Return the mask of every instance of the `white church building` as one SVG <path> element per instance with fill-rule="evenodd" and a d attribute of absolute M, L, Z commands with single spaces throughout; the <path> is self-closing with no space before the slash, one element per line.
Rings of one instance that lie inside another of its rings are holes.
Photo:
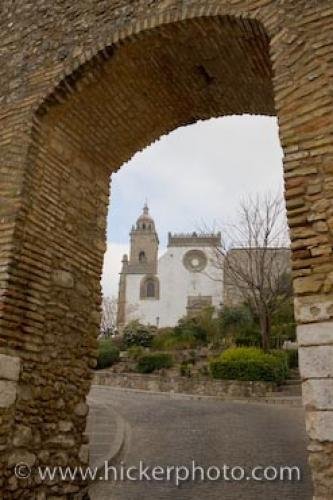
<path fill-rule="evenodd" d="M 187 315 L 192 315 L 206 306 L 212 306 L 217 309 L 221 307 L 222 295 L 222 288 L 221 273 L 213 264 L 212 260 L 213 250 L 221 245 L 221 234 L 172 234 L 168 233 L 168 243 L 166 252 L 158 258 L 159 240 L 154 221 L 150 215 L 146 204 L 142 213 L 130 231 L 130 254 L 123 257 L 119 285 L 117 324 L 119 330 L 131 321 L 136 319 L 145 324 L 149 324 L 160 327 L 172 326 L 176 325 L 179 319 Z"/>

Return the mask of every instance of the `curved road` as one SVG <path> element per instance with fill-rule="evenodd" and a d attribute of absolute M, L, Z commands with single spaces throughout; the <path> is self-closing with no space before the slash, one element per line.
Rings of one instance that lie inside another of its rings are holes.
<path fill-rule="evenodd" d="M 244 479 L 240 481 L 199 481 L 185 481 L 177 487 L 171 472 L 171 481 L 99 481 L 91 490 L 92 500 L 233 500 L 240 499 L 255 500 L 310 500 L 312 496 L 310 473 L 307 463 L 303 409 L 284 406 L 189 399 L 185 397 L 176 399 L 161 395 L 145 393 L 130 392 L 104 387 L 94 387 L 90 395 L 94 401 L 112 406 L 129 424 L 128 438 L 122 461 L 126 466 L 138 466 L 140 459 L 148 466 L 190 465 L 193 459 L 198 466 L 241 466 L 246 468 L 246 475 L 253 466 L 285 465 L 298 466 L 301 471 L 301 481 L 257 481 Z M 229 468 L 226 476 L 231 477 Z"/>

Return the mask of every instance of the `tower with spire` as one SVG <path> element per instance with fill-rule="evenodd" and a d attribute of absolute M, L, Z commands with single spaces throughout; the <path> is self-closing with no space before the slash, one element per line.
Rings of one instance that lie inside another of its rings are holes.
<path fill-rule="evenodd" d="M 133 225 L 130 234 L 130 250 L 129 259 L 126 254 L 123 256 L 119 284 L 117 319 L 117 324 L 120 329 L 126 324 L 126 307 L 128 306 L 126 298 L 128 293 L 128 277 L 142 277 L 140 283 L 140 299 L 159 299 L 159 283 L 156 276 L 158 265 L 158 252 L 159 240 L 154 221 L 150 215 L 148 205 L 146 200 L 141 214 L 138 218 L 135 225 Z"/>
<path fill-rule="evenodd" d="M 130 248 L 129 269 L 131 273 L 135 273 L 144 274 L 148 273 L 152 274 L 156 274 L 157 270 L 159 239 L 155 227 L 154 221 L 150 215 L 148 206 L 146 202 L 143 208 L 143 211 L 132 228 L 130 234 Z"/>

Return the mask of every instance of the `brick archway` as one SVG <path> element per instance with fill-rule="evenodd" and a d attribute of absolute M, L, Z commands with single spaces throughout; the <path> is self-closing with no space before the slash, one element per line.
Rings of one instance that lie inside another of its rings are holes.
<path fill-rule="evenodd" d="M 29 33 L 23 43 L 28 43 L 30 66 L 24 60 L 25 49 L 17 46 L 19 79 L 22 90 L 18 90 L 16 73 L 9 64 L 5 99 L 1 105 L 4 128 L 1 138 L 2 156 L 0 194 L 2 198 L 2 274 L 1 339 L 2 365 L 1 378 L 3 430 L 3 463 L 11 469 L 15 462 L 59 464 L 59 457 L 70 466 L 87 460 L 87 444 L 83 436 L 87 411 L 85 397 L 89 389 L 99 323 L 100 279 L 104 249 L 109 176 L 136 152 L 176 127 L 215 116 L 245 113 L 278 115 L 281 140 L 285 155 L 284 164 L 288 217 L 292 236 L 296 314 L 299 324 L 300 353 L 308 431 L 312 441 L 311 456 L 317 497 L 328 498 L 332 493 L 329 464 L 333 454 L 333 390 L 332 373 L 333 335 L 330 322 L 333 315 L 332 274 L 333 270 L 332 243 L 332 112 L 330 40 L 333 17 L 328 0 L 322 10 L 305 2 L 286 8 L 282 2 L 241 1 L 230 3 L 192 5 L 189 9 L 159 5 L 147 15 L 147 5 L 124 6 L 123 10 L 100 13 L 97 1 L 91 3 L 91 11 L 76 5 L 76 22 L 64 12 L 52 13 L 64 22 L 63 45 L 41 47 Z M 3 497 L 11 498 L 9 491 L 28 496 L 31 487 L 43 494 L 45 486 L 21 484 L 11 478 L 3 486 Z M 47 494 L 68 494 L 77 486 L 63 483 L 49 488 Z M 50 22 L 36 10 L 36 17 L 41 16 L 40 41 Z"/>

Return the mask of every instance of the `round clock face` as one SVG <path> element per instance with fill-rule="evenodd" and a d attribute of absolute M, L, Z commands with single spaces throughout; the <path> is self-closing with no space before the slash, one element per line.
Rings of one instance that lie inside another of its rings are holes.
<path fill-rule="evenodd" d="M 199 272 L 203 271 L 207 264 L 207 258 L 204 252 L 200 250 L 190 250 L 184 255 L 183 259 L 183 263 L 187 270 L 191 272 Z"/>

